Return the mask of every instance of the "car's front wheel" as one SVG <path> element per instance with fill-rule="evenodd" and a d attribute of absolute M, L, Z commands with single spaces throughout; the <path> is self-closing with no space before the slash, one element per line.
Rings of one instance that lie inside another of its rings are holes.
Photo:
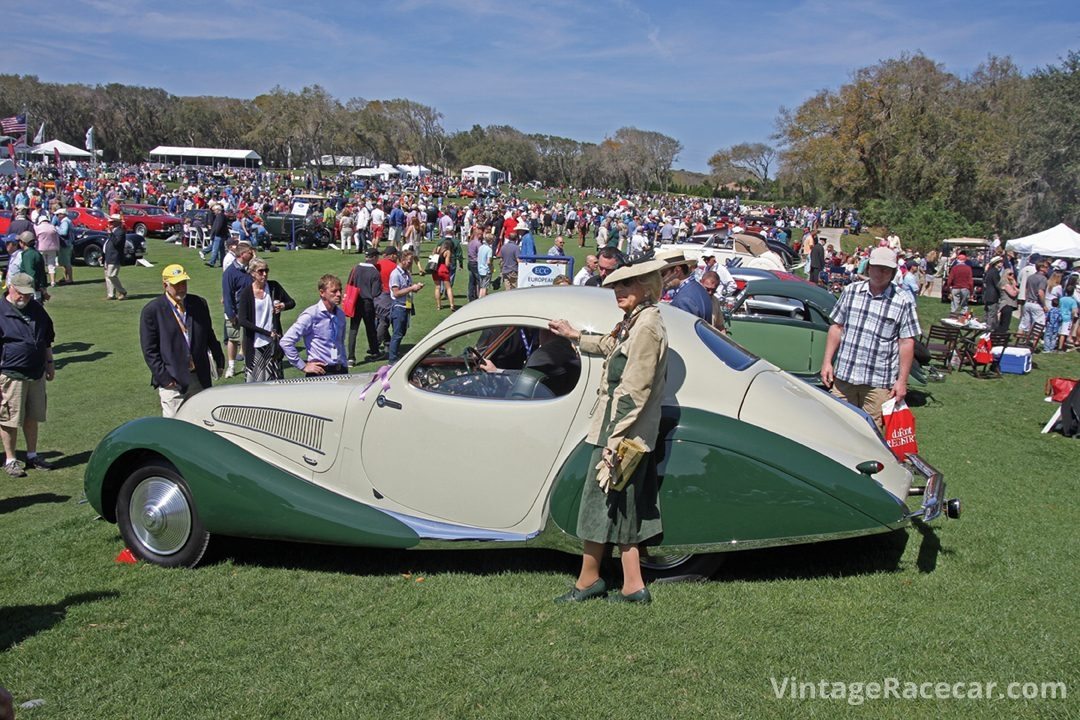
<path fill-rule="evenodd" d="M 210 536 L 201 523 L 188 486 L 173 467 L 163 464 L 151 464 L 139 468 L 130 474 L 121 487 L 116 506 L 117 523 L 126 545 L 141 559 L 166 567 L 194 567 L 202 558 L 207 548 Z"/>
<path fill-rule="evenodd" d="M 134 232 L 140 236 L 145 237 L 147 233 L 147 226 L 142 223 L 137 223 L 134 227 Z"/>
<path fill-rule="evenodd" d="M 683 581 L 702 581 L 710 579 L 724 561 L 724 553 L 667 555 L 663 554 L 662 548 L 653 549 L 641 548 L 641 564 L 644 575 L 652 581 L 670 582 Z"/>

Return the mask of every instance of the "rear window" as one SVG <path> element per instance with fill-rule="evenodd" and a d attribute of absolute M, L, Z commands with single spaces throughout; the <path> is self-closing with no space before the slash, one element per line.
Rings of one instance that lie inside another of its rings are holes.
<path fill-rule="evenodd" d="M 753 355 L 734 343 L 724 335 L 705 322 L 699 320 L 694 327 L 698 336 L 711 351 L 727 366 L 737 371 L 744 370 L 758 360 L 757 356 Z"/>

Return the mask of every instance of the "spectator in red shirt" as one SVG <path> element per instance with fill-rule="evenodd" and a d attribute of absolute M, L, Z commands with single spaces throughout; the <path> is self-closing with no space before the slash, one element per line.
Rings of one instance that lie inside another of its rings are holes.
<path fill-rule="evenodd" d="M 950 270 L 946 282 L 947 287 L 950 291 L 951 303 L 951 313 L 956 314 L 963 314 L 968 312 L 968 303 L 974 288 L 974 280 L 971 266 L 967 262 L 967 255 L 961 251 L 956 258 L 956 262 Z"/>
<path fill-rule="evenodd" d="M 377 338 L 380 345 L 389 343 L 390 333 L 390 318 L 392 303 L 390 291 L 390 275 L 398 267 L 398 249 L 391 244 L 384 250 L 382 258 L 375 264 L 379 272 L 382 286 L 382 293 L 375 298 L 376 332 Z M 371 359 L 381 359 L 385 356 L 381 354 Z"/>

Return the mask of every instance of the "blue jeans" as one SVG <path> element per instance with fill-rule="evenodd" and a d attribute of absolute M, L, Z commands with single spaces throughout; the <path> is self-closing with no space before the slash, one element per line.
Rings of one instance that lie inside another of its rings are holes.
<path fill-rule="evenodd" d="M 220 237 L 214 237 L 211 242 L 210 255 L 207 260 L 208 264 L 219 266 L 221 265 L 224 259 L 224 247 L 225 245 L 224 238 Z"/>
<path fill-rule="evenodd" d="M 405 335 L 409 325 L 410 315 L 410 311 L 402 305 L 396 305 L 392 307 L 390 316 L 392 331 L 388 352 L 388 359 L 391 363 L 396 362 L 399 358 L 399 350 L 401 342 Z"/>

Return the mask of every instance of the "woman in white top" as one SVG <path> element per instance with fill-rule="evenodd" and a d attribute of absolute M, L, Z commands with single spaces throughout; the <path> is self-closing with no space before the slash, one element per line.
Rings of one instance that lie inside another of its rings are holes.
<path fill-rule="evenodd" d="M 244 332 L 242 341 L 245 360 L 245 382 L 258 382 L 283 379 L 283 372 L 279 342 L 283 332 L 280 317 L 281 312 L 295 307 L 295 302 L 278 282 L 270 280 L 268 264 L 263 259 L 255 258 L 250 261 L 248 271 L 252 278 L 252 284 L 240 292 L 237 302 L 238 321 Z"/>

